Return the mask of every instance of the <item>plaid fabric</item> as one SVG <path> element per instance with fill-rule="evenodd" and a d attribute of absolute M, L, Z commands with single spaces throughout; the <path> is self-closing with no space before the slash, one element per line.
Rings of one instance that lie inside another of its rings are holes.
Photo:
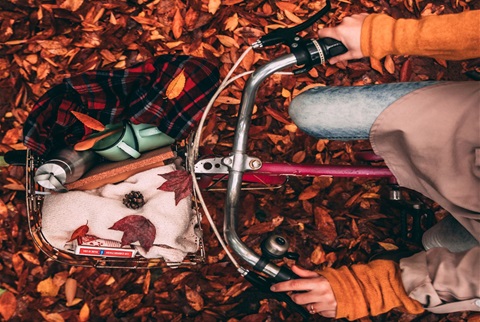
<path fill-rule="evenodd" d="M 43 155 L 52 150 L 72 145 L 94 132 L 76 119 L 70 111 L 76 111 L 87 114 L 105 124 L 117 123 L 123 120 L 129 120 L 135 124 L 143 123 L 156 125 L 160 130 L 175 139 L 185 138 L 198 123 L 208 102 L 213 95 L 219 83 L 219 72 L 217 67 L 208 61 L 195 57 L 176 55 L 163 55 L 146 61 L 130 68 L 122 70 L 88 72 L 74 77 L 65 79 L 62 84 L 55 86 L 38 100 L 28 117 L 24 126 L 24 144 L 38 154 Z M 180 95 L 173 99 L 168 99 L 165 94 L 168 84 L 183 70 L 186 77 L 186 84 Z"/>

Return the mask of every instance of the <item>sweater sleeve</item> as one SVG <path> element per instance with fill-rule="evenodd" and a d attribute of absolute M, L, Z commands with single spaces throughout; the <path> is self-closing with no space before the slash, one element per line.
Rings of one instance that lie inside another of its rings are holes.
<path fill-rule="evenodd" d="M 414 55 L 451 60 L 460 60 L 480 57 L 480 9 L 456 14 L 435 15 L 423 17 L 419 19 L 396 19 L 384 14 L 373 14 L 368 16 L 362 25 L 361 38 L 361 46 L 362 52 L 365 56 L 380 59 L 389 54 L 400 55 Z"/>
<path fill-rule="evenodd" d="M 377 260 L 367 264 L 357 264 L 350 267 L 344 266 L 338 269 L 327 268 L 317 272 L 326 278 L 331 286 L 337 301 L 337 307 L 336 318 L 346 318 L 349 320 L 353 320 L 368 316 L 375 316 L 390 311 L 391 309 L 398 308 L 413 314 L 418 314 L 423 312 L 424 310 L 421 304 L 407 295 L 402 284 L 399 267 L 395 262 L 387 260 Z"/>

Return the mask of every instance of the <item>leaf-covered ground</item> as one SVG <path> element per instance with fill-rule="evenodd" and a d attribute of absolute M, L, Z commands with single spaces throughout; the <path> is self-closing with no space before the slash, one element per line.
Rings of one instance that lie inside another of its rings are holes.
<path fill-rule="evenodd" d="M 36 99 L 64 78 L 90 70 L 125 68 L 154 56 L 173 53 L 199 56 L 218 63 L 223 78 L 249 43 L 267 31 L 303 21 L 321 6 L 320 2 L 300 0 L 282 1 L 268 0 L 134 0 L 130 1 L 70 0 L 2 0 L 0 4 L 0 152 L 22 148 L 22 125 Z M 70 267 L 49 260 L 35 247 L 28 232 L 25 199 L 25 168 L 16 166 L 1 167 L 0 228 L 0 318 L 15 321 L 208 321 L 298 321 L 299 317 L 283 304 L 254 289 L 239 276 L 212 234 L 208 222 L 204 220 L 206 263 L 190 268 L 143 270 L 103 269 Z M 383 180 L 350 179 L 292 179 L 286 185 L 276 190 L 249 191 L 244 193 L 238 233 L 253 248 L 258 249 L 263 236 L 273 230 L 288 237 L 294 251 L 300 255 L 298 263 L 307 268 L 333 267 L 367 261 L 374 253 L 395 248 L 418 250 L 418 244 L 401 239 L 400 211 L 383 200 L 388 191 Z M 319 141 L 300 133 L 288 118 L 288 103 L 301 89 L 311 84 L 354 85 L 421 80 L 464 80 L 466 72 L 478 67 L 478 61 L 449 62 L 417 57 L 390 56 L 381 61 L 364 59 L 335 65 L 319 66 L 299 77 L 281 76 L 270 77 L 261 88 L 251 132 L 249 151 L 265 160 L 343 164 L 356 163 L 352 152 L 368 148 L 368 142 Z M 318 28 L 338 24 L 343 17 L 359 12 L 386 13 L 396 17 L 417 17 L 479 8 L 479 1 L 376 0 L 341 0 L 333 2 L 331 12 L 302 35 L 313 36 Z M 227 153 L 231 143 L 238 103 L 245 80 L 240 79 L 222 93 L 205 129 L 203 143 L 219 154 Z M 466 312 L 444 315 L 425 314 L 413 316 L 394 311 L 371 320 L 381 321 L 478 321 L 479 315 Z M 241 63 L 239 72 L 252 69 L 285 52 L 287 48 L 277 47 L 251 54 Z M 223 192 L 208 192 L 205 196 L 217 223 L 222 226 Z M 424 200 L 439 219 L 446 214 L 434 202 Z M 424 199 L 414 193 L 402 192 L 407 200 Z M 324 320 L 317 315 L 313 320 Z"/>

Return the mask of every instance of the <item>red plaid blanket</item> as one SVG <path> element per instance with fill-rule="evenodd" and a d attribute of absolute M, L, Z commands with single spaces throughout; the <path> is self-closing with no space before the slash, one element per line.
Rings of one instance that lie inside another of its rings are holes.
<path fill-rule="evenodd" d="M 24 126 L 24 144 L 40 156 L 53 150 L 72 145 L 94 132 L 76 119 L 71 110 L 87 114 L 105 124 L 117 123 L 123 120 L 129 120 L 135 124 L 143 123 L 156 125 L 161 131 L 176 139 L 185 138 L 198 123 L 208 102 L 213 95 L 219 83 L 219 72 L 217 67 L 208 61 L 195 57 L 176 55 L 163 55 L 146 61 L 130 68 L 122 70 L 88 72 L 77 76 L 65 79 L 62 84 L 55 86 L 38 100 L 28 117 Z M 183 69 L 186 77 L 185 87 L 180 95 L 173 99 L 168 99 L 165 94 L 166 89 L 172 79 L 176 77 Z"/>

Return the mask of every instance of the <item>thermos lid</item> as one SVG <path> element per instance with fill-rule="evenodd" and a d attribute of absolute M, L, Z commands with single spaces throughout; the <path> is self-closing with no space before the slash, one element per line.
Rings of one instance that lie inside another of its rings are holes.
<path fill-rule="evenodd" d="M 66 182 L 67 174 L 65 168 L 60 165 L 62 164 L 61 160 L 54 160 L 56 161 L 60 161 L 59 163 L 53 162 L 48 162 L 40 166 L 37 170 L 34 177 L 35 182 L 44 188 L 56 190 L 58 191 L 65 190 L 64 183 Z"/>

